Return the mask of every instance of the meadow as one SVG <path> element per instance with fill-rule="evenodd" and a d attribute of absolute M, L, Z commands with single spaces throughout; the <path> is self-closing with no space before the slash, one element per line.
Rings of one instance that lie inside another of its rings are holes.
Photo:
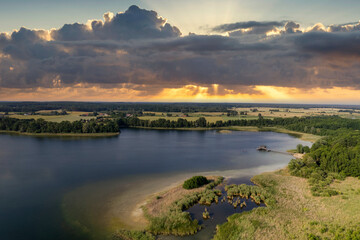
<path fill-rule="evenodd" d="M 331 116 L 336 115 L 344 118 L 355 119 L 360 119 L 360 111 L 348 111 L 348 109 L 332 108 L 279 108 L 259 107 L 254 108 L 232 108 L 228 110 L 239 112 L 237 116 L 228 116 L 226 112 L 203 112 L 187 113 L 187 117 L 185 114 L 177 112 L 144 112 L 144 114 L 152 114 L 155 116 L 143 116 L 139 117 L 139 119 L 152 121 L 161 118 L 168 120 L 173 120 L 175 121 L 179 118 L 183 118 L 189 121 L 196 121 L 200 117 L 205 117 L 208 122 L 213 123 L 217 121 L 239 120 L 244 119 L 249 120 L 258 119 L 259 113 L 264 119 L 285 118 L 299 117 L 322 116 Z"/>
<path fill-rule="evenodd" d="M 258 185 L 268 190 L 276 200 L 276 204 L 270 208 L 256 208 L 251 211 L 233 215 L 229 217 L 227 222 L 217 227 L 217 232 L 214 238 L 215 240 L 256 239 L 359 239 L 360 235 L 360 212 L 357 205 L 360 201 L 360 180 L 349 176 L 343 181 L 336 180 L 331 186 L 342 194 L 330 197 L 317 197 L 313 196 L 310 190 L 310 186 L 306 179 L 289 175 L 288 169 L 283 169 L 275 172 L 265 173 L 253 177 L 252 181 Z"/>
<path fill-rule="evenodd" d="M 86 112 L 74 111 L 72 112 L 66 112 L 69 114 L 65 115 L 26 115 L 14 112 L 9 112 L 9 117 L 13 118 L 22 119 L 43 119 L 46 121 L 56 122 L 69 121 L 71 122 L 76 121 L 83 119 L 89 120 L 92 119 L 97 118 L 93 116 L 80 116 L 84 114 L 89 114 L 89 112 Z M 48 111 L 38 111 L 39 114 L 47 112 Z"/>
<path fill-rule="evenodd" d="M 259 113 L 264 119 L 285 118 L 297 117 L 316 116 L 329 116 L 336 115 L 343 118 L 356 119 L 360 119 L 360 111 L 337 108 L 283 108 L 256 107 L 252 108 L 229 108 L 228 111 L 235 111 L 239 114 L 235 116 L 228 116 L 226 112 L 191 112 L 187 113 L 175 112 L 162 112 L 144 111 L 142 116 L 137 117 L 142 120 L 148 120 L 153 121 L 161 118 L 172 121 L 175 121 L 180 118 L 186 119 L 188 121 L 195 121 L 201 117 L 205 117 L 208 122 L 215 123 L 218 121 L 239 120 L 243 119 L 250 120 L 258 119 Z M 9 117 L 21 119 L 37 119 L 41 118 L 47 121 L 59 122 L 64 121 L 69 121 L 71 122 L 83 119 L 89 120 L 95 118 L 94 116 L 80 116 L 82 115 L 91 113 L 92 112 L 78 111 L 67 111 L 68 115 L 45 115 L 51 110 L 41 110 L 36 112 L 38 115 L 29 115 L 16 112 L 9 112 Z"/>

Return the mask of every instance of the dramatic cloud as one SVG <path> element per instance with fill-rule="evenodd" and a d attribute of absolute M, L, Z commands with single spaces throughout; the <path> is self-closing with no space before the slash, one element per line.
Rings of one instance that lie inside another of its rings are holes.
<path fill-rule="evenodd" d="M 106 13 L 103 20 L 92 20 L 85 24 L 77 23 L 65 25 L 59 29 L 47 30 L 33 30 L 22 28 L 10 34 L 0 33 L 0 93 L 12 89 L 17 92 L 41 91 L 45 93 L 47 89 L 66 89 L 70 94 L 86 93 L 92 96 L 97 92 L 101 93 L 122 94 L 139 98 L 156 94 L 177 94 L 192 93 L 203 96 L 206 88 L 206 94 L 217 94 L 227 96 L 257 94 L 267 86 L 306 89 L 341 87 L 360 89 L 360 42 L 359 23 L 325 26 L 319 23 L 304 30 L 298 23 L 291 21 L 258 22 L 254 21 L 220 25 L 213 28 L 213 32 L 228 33 L 223 35 L 195 35 L 181 36 L 181 31 L 154 12 L 131 6 L 126 12 L 114 14 Z M 91 90 L 80 91 L 82 88 Z"/>
<path fill-rule="evenodd" d="M 299 33 L 303 32 L 298 28 L 300 28 L 300 24 L 296 23 L 292 21 L 290 21 L 286 23 L 284 27 L 285 29 L 285 33 Z"/>
<path fill-rule="evenodd" d="M 228 32 L 238 30 L 247 29 L 251 29 L 264 28 L 271 29 L 275 27 L 279 27 L 284 26 L 285 22 L 269 21 L 261 22 L 254 21 L 250 21 L 246 22 L 240 22 L 228 24 L 219 25 L 211 29 L 215 32 L 219 32 L 223 33 L 224 32 Z"/>
<path fill-rule="evenodd" d="M 132 5 L 125 13 L 119 13 L 114 16 L 108 12 L 104 16 L 105 21 L 93 20 L 87 25 L 77 23 L 64 25 L 61 29 L 52 31 L 51 35 L 54 40 L 59 41 L 99 40 L 120 40 L 143 39 L 177 37 L 181 35 L 179 29 L 168 24 L 165 19 L 159 17 L 155 11 L 148 11 Z"/>

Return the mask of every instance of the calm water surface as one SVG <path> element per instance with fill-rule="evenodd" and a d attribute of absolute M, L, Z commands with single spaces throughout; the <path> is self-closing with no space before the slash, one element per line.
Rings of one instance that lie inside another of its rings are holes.
<path fill-rule="evenodd" d="M 64 195 L 74 189 L 99 182 L 114 179 L 118 179 L 119 184 L 126 184 L 126 179 L 135 177 L 141 182 L 142 176 L 163 176 L 167 174 L 173 175 L 185 173 L 193 173 L 217 171 L 223 171 L 244 172 L 248 169 L 263 167 L 270 170 L 285 166 L 292 157 L 281 154 L 257 152 L 255 148 L 259 145 L 266 145 L 271 149 L 282 151 L 293 148 L 300 143 L 307 145 L 310 144 L 285 134 L 266 132 L 233 132 L 229 134 L 222 134 L 215 131 L 167 131 L 124 129 L 119 137 L 78 139 L 74 138 L 37 138 L 26 136 L 8 135 L 0 134 L 0 239 L 2 240 L 83 239 L 80 235 L 69 228 L 65 222 L 61 206 Z M 197 211 L 195 206 L 193 211 L 194 218 Z M 221 210 L 219 215 L 225 213 Z"/>

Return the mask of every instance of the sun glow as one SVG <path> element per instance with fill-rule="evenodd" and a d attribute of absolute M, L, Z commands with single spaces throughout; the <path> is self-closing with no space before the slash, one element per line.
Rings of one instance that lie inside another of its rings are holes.
<path fill-rule="evenodd" d="M 105 87 L 101 85 L 80 83 L 73 86 L 63 86 L 60 80 L 55 77 L 52 88 L 39 87 L 28 90 L 14 88 L 8 89 L 0 89 L 0 100 L 13 101 L 36 101 L 44 99 L 51 101 L 59 100 L 70 101 L 142 101 L 165 102 L 251 102 L 296 103 L 338 103 L 357 104 L 360 100 L 360 90 L 349 88 L 342 88 L 338 87 L 330 88 L 320 88 L 306 89 L 285 87 L 267 86 L 235 87 L 223 86 L 219 84 L 213 84 L 205 86 L 189 85 L 173 88 L 163 88 L 145 85 L 123 84 Z M 341 98 L 341 102 L 337 101 Z"/>

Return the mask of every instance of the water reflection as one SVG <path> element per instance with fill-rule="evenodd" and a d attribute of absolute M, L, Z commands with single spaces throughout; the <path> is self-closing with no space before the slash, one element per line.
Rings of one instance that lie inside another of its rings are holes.
<path fill-rule="evenodd" d="M 231 175 L 252 174 L 249 169 L 262 169 L 271 170 L 286 165 L 291 156 L 267 153 L 260 153 L 255 150 L 258 145 L 266 145 L 273 149 L 285 151 L 301 143 L 306 145 L 306 143 L 288 135 L 268 132 L 233 132 L 229 134 L 221 134 L 214 131 L 164 131 L 124 129 L 119 137 L 78 139 L 66 138 L 36 138 L 28 136 L 8 135 L 0 134 L 0 239 L 34 240 L 49 239 L 81 239 L 81 236 L 68 230 L 63 218 L 61 205 L 65 194 L 83 186 L 88 186 L 100 182 L 115 179 L 119 189 L 129 183 L 127 179 L 136 178 L 139 188 L 148 182 L 148 175 L 155 181 L 161 177 L 172 176 L 190 175 L 200 172 L 215 172 L 222 174 L 227 171 L 232 171 Z M 110 200 L 104 195 L 95 206 Z M 86 193 L 81 200 L 85 206 L 87 199 Z M 126 198 L 126 192 L 119 191 L 122 197 Z"/>

